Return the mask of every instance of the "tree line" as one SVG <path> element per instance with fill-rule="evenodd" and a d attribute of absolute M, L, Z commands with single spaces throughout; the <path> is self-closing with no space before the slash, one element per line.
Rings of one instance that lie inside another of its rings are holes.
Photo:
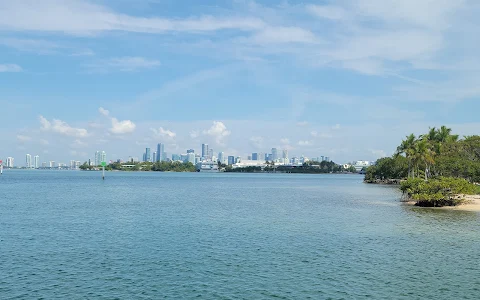
<path fill-rule="evenodd" d="M 401 142 L 393 156 L 378 159 L 375 164 L 367 169 L 365 176 L 365 181 L 371 183 L 379 182 L 396 183 L 401 183 L 401 189 L 407 198 L 416 201 L 417 205 L 424 206 L 434 206 L 457 205 L 462 203 L 462 199 L 457 197 L 458 194 L 479 193 L 480 173 L 480 136 L 476 135 L 460 137 L 452 133 L 452 129 L 445 126 L 439 128 L 431 127 L 427 133 L 417 136 L 410 134 Z"/>

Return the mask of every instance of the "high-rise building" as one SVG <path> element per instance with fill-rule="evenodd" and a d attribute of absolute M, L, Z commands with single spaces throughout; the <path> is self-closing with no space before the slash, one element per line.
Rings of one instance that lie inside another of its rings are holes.
<path fill-rule="evenodd" d="M 157 159 L 157 152 L 155 152 L 157 151 L 153 152 L 152 157 L 152 162 L 156 162 L 157 161 L 156 157 Z"/>
<path fill-rule="evenodd" d="M 172 154 L 172 161 L 180 161 L 181 160 L 181 156 L 177 154 Z"/>
<path fill-rule="evenodd" d="M 157 161 L 164 161 L 166 159 L 165 154 L 164 144 L 160 143 L 157 145 L 156 160 Z"/>
<path fill-rule="evenodd" d="M 218 161 L 222 164 L 226 163 L 225 162 L 225 156 L 224 152 L 219 152 L 218 157 Z"/>
<path fill-rule="evenodd" d="M 265 160 L 265 158 L 264 154 L 260 152 L 260 154 L 259 152 L 257 157 L 259 158 L 256 160 L 263 161 Z"/>
<path fill-rule="evenodd" d="M 55 168 L 55 161 L 50 161 L 49 164 L 50 169 L 51 168 Z"/>
<path fill-rule="evenodd" d="M 26 165 L 25 163 L 26 168 L 32 168 L 32 158 L 30 154 L 26 154 Z"/>
<path fill-rule="evenodd" d="M 209 149 L 208 144 L 202 144 L 202 156 L 200 157 L 205 158 L 207 158 L 209 154 Z"/>
<path fill-rule="evenodd" d="M 144 162 L 150 162 L 151 160 L 151 148 L 146 148 L 144 158 Z"/>
<path fill-rule="evenodd" d="M 271 155 L 272 153 L 272 159 L 270 160 L 275 161 L 278 159 L 278 153 L 277 148 L 272 148 L 271 152 L 272 151 Z"/>
<path fill-rule="evenodd" d="M 187 153 L 187 162 L 189 162 L 195 165 L 196 163 L 196 159 L 194 158 L 196 158 L 194 153 Z"/>
<path fill-rule="evenodd" d="M 264 160 L 268 161 L 269 159 L 269 154 L 265 153 L 264 156 Z"/>
<path fill-rule="evenodd" d="M 209 159 L 213 159 L 214 155 L 214 150 L 213 149 L 209 149 L 208 153 L 208 157 Z"/>
<path fill-rule="evenodd" d="M 35 156 L 34 157 L 34 162 L 33 166 L 35 169 L 39 169 L 40 165 L 40 163 L 39 156 L 37 155 Z"/>
<path fill-rule="evenodd" d="M 14 158 L 12 157 L 7 157 L 6 166 L 8 168 L 13 168 L 14 166 Z"/>
<path fill-rule="evenodd" d="M 99 166 L 101 163 L 101 155 L 100 151 L 96 151 L 95 154 L 94 162 L 94 166 Z"/>
<path fill-rule="evenodd" d="M 282 158 L 285 159 L 289 160 L 288 159 L 288 155 L 289 157 L 288 152 L 288 151 L 289 150 L 285 149 L 284 148 Z"/>
<path fill-rule="evenodd" d="M 46 162 L 42 162 L 42 168 L 47 168 L 47 163 Z"/>
<path fill-rule="evenodd" d="M 106 153 L 107 152 L 103 151 L 101 153 L 101 157 L 100 157 L 101 159 L 100 164 L 103 162 L 107 162 Z"/>
<path fill-rule="evenodd" d="M 257 161 L 259 157 L 258 158 L 258 153 L 252 153 L 251 157 L 253 161 L 254 160 Z"/>
<path fill-rule="evenodd" d="M 71 160 L 70 163 L 70 169 L 75 169 L 75 160 Z"/>
<path fill-rule="evenodd" d="M 329 157 L 325 157 L 325 161 L 329 162 L 330 160 L 330 158 Z"/>
<path fill-rule="evenodd" d="M 194 149 L 189 149 L 188 151 L 187 149 L 187 154 L 191 153 L 195 153 Z"/>
<path fill-rule="evenodd" d="M 324 161 L 324 156 L 321 156 L 321 161 Z"/>
<path fill-rule="evenodd" d="M 233 156 L 228 156 L 228 165 L 232 165 L 235 164 L 235 157 Z"/>
<path fill-rule="evenodd" d="M 247 160 L 252 160 L 252 156 L 247 156 Z"/>

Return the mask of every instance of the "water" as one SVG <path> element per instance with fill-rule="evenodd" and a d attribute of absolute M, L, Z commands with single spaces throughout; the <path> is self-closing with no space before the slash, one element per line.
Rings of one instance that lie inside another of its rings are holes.
<path fill-rule="evenodd" d="M 0 299 L 156 299 L 160 298 L 251 299 L 478 299 L 480 295 L 480 214 L 475 212 L 445 211 L 404 206 L 398 202 L 399 194 L 395 188 L 362 184 L 362 176 L 349 175 L 149 173 L 108 173 L 104 183 L 99 172 L 41 171 L 6 171 L 0 180 Z"/>

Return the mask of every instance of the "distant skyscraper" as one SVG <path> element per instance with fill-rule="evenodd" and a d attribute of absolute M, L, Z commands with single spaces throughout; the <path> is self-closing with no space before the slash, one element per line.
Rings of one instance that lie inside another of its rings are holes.
<path fill-rule="evenodd" d="M 6 166 L 8 168 L 13 168 L 14 166 L 14 158 L 12 157 L 7 157 Z"/>
<path fill-rule="evenodd" d="M 275 161 L 278 159 L 278 153 L 277 148 L 272 148 L 272 160 Z"/>
<path fill-rule="evenodd" d="M 208 158 L 213 159 L 214 153 L 213 149 L 209 149 L 208 154 Z"/>
<path fill-rule="evenodd" d="M 96 166 L 100 165 L 101 161 L 101 155 L 100 151 L 96 151 L 95 154 L 94 162 L 94 166 Z"/>
<path fill-rule="evenodd" d="M 202 158 L 207 158 L 209 154 L 209 151 L 208 144 L 202 144 Z"/>
<path fill-rule="evenodd" d="M 103 162 L 107 162 L 106 153 L 107 152 L 103 151 L 101 153 L 100 160 L 101 158 L 100 163 L 101 164 Z"/>
<path fill-rule="evenodd" d="M 321 161 L 324 161 L 324 156 L 321 156 Z"/>
<path fill-rule="evenodd" d="M 265 159 L 264 153 L 260 153 L 262 152 L 258 153 L 257 159 L 258 158 L 257 160 L 262 161 L 266 160 Z"/>
<path fill-rule="evenodd" d="M 269 159 L 269 154 L 265 153 L 264 156 L 264 160 L 268 161 Z"/>
<path fill-rule="evenodd" d="M 330 158 L 329 157 L 325 157 L 325 161 L 330 161 Z"/>
<path fill-rule="evenodd" d="M 288 159 L 288 151 L 289 150 L 285 149 L 284 148 L 282 158 L 284 159 Z"/>
<path fill-rule="evenodd" d="M 235 157 L 233 156 L 228 156 L 228 165 L 232 165 L 235 164 Z"/>
<path fill-rule="evenodd" d="M 26 165 L 25 163 L 26 168 L 32 168 L 32 158 L 30 154 L 26 154 Z"/>
<path fill-rule="evenodd" d="M 150 162 L 151 160 L 151 148 L 146 148 L 145 153 L 144 161 L 146 162 Z"/>
<path fill-rule="evenodd" d="M 225 156 L 224 152 L 219 152 L 218 157 L 218 162 L 219 160 L 221 164 L 224 164 L 225 162 Z"/>
<path fill-rule="evenodd" d="M 157 151 L 153 152 L 152 157 L 152 162 L 156 162 L 157 160 L 157 152 L 155 152 Z"/>
<path fill-rule="evenodd" d="M 252 156 L 247 156 L 247 160 L 252 160 Z"/>
<path fill-rule="evenodd" d="M 35 169 L 39 169 L 40 165 L 40 163 L 39 156 L 37 155 L 35 156 L 34 157 L 34 162 L 33 166 Z"/>
<path fill-rule="evenodd" d="M 181 160 L 181 156 L 177 154 L 172 154 L 172 161 L 180 161 Z"/>
<path fill-rule="evenodd" d="M 189 149 L 188 151 L 187 149 L 187 154 L 191 153 L 195 153 L 194 149 Z"/>
<path fill-rule="evenodd" d="M 156 161 L 164 161 L 166 159 L 165 154 L 164 144 L 160 143 L 157 146 Z"/>
<path fill-rule="evenodd" d="M 256 160 L 255 161 L 259 160 L 258 157 L 259 159 L 258 153 L 252 153 L 252 157 L 251 155 L 252 160 Z"/>
<path fill-rule="evenodd" d="M 195 165 L 196 163 L 196 158 L 194 153 L 187 153 L 187 162 L 189 162 Z"/>
<path fill-rule="evenodd" d="M 49 164 L 50 169 L 51 168 L 55 168 L 55 161 L 50 161 Z"/>

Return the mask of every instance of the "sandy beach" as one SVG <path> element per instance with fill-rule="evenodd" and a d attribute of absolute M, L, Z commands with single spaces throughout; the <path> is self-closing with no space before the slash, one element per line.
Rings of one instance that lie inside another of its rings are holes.
<path fill-rule="evenodd" d="M 447 206 L 435 208 L 438 209 L 456 210 L 467 211 L 471 211 L 480 212 L 480 195 L 460 195 L 466 198 L 465 199 L 467 203 L 462 205 L 456 206 Z M 405 201 L 404 203 L 407 205 L 415 205 L 416 201 Z"/>

